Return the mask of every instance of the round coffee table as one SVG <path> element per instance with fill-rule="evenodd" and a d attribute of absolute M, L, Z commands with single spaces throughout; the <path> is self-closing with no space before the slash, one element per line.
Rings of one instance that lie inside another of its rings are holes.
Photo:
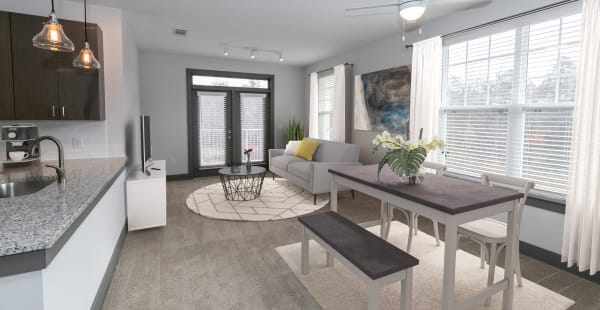
<path fill-rule="evenodd" d="M 218 171 L 226 198 L 228 200 L 234 200 L 239 201 L 252 200 L 258 198 L 260 195 L 266 170 L 265 168 L 258 166 L 252 166 L 249 171 L 245 166 L 240 166 L 238 167 L 229 167 L 223 168 Z"/>

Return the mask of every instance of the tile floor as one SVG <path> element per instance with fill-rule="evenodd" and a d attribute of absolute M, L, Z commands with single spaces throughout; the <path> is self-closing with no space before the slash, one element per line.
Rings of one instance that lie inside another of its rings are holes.
<path fill-rule="evenodd" d="M 134 309 L 320 309 L 320 307 L 289 269 L 273 248 L 300 240 L 300 229 L 296 219 L 292 219 L 269 222 L 238 222 L 211 220 L 190 212 L 185 205 L 185 197 L 201 186 L 218 182 L 217 177 L 167 182 L 167 227 L 129 233 L 106 299 L 103 306 L 104 310 Z M 529 257 L 522 255 L 521 259 L 523 276 L 570 298 L 577 302 L 571 309 L 600 309 L 600 286 Z M 350 199 L 350 193 L 340 193 L 340 213 L 356 222 L 365 222 L 379 217 L 379 201 L 358 193 L 355 200 Z M 476 244 L 463 240 L 460 247 L 470 252 L 477 253 L 479 248 Z M 432 226 L 428 220 L 424 219 L 420 221 L 420 229 L 431 234 Z"/>

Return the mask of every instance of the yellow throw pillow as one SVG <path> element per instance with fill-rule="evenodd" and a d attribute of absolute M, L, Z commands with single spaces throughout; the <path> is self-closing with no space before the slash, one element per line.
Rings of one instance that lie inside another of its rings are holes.
<path fill-rule="evenodd" d="M 320 143 L 319 141 L 309 140 L 305 138 L 302 141 L 298 147 L 297 152 L 296 150 L 295 156 L 298 157 L 303 158 L 309 161 L 312 161 L 313 157 L 314 154 L 318 147 Z"/>

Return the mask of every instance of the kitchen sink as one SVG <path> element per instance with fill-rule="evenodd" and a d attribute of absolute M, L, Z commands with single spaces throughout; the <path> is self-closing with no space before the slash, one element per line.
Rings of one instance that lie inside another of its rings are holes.
<path fill-rule="evenodd" d="M 39 191 L 52 183 L 56 182 L 56 179 L 47 179 L 45 180 L 21 181 L 10 182 L 4 183 L 0 183 L 0 198 L 7 198 L 25 195 L 34 193 Z"/>

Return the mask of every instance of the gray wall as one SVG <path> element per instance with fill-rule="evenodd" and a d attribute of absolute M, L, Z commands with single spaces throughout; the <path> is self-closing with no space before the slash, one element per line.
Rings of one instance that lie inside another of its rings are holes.
<path fill-rule="evenodd" d="M 294 117 L 305 124 L 304 72 L 302 68 L 283 64 L 266 63 L 255 61 L 243 61 L 211 57 L 193 56 L 142 50 L 140 54 L 140 79 L 142 112 L 151 116 L 152 154 L 153 159 L 165 159 L 167 164 L 167 171 L 169 175 L 188 174 L 187 106 L 186 73 L 187 68 L 267 74 L 273 74 L 275 78 L 274 110 L 275 114 L 275 147 L 283 147 L 285 143 L 284 131 L 290 118 Z"/>
<path fill-rule="evenodd" d="M 305 74 L 326 69 L 347 62 L 354 64 L 354 74 L 361 74 L 412 63 L 412 49 L 404 49 L 405 45 L 413 42 L 463 29 L 550 4 L 555 3 L 556 0 L 504 0 L 500 1 L 494 1 L 487 7 L 456 13 L 434 20 L 426 22 L 423 26 L 423 32 L 421 37 L 414 32 L 407 35 L 406 42 L 402 42 L 400 34 L 374 42 L 313 64 L 305 68 Z M 522 240 L 555 252 L 560 253 L 562 238 L 563 215 L 529 207 L 525 209 L 523 221 Z M 380 158 L 381 154 L 371 155 L 371 142 L 377 133 L 373 132 L 352 130 L 352 143 L 357 144 L 361 147 L 360 161 L 364 163 L 376 163 Z M 308 91 L 309 80 L 305 76 L 305 93 L 308 99 Z M 305 106 L 305 112 L 308 116 L 308 106 Z"/>

